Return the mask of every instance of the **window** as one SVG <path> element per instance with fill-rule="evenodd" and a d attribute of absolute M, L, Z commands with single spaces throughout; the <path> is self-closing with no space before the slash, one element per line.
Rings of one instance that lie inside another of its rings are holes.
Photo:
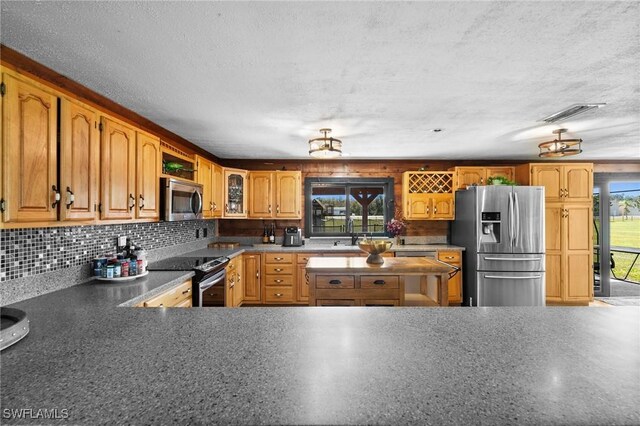
<path fill-rule="evenodd" d="M 366 233 L 370 235 L 385 236 L 385 224 L 393 217 L 394 207 L 393 191 L 394 183 L 393 178 L 305 178 L 305 237 L 332 236 L 348 236 L 353 233 L 358 234 Z"/>

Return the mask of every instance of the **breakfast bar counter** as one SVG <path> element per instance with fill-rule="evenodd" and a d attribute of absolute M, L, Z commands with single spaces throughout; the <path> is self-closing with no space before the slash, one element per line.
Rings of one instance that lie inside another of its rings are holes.
<path fill-rule="evenodd" d="M 448 274 L 452 270 L 451 266 L 437 260 L 423 257 L 407 258 L 385 258 L 382 264 L 368 264 L 365 258 L 357 257 L 311 257 L 306 266 L 309 285 L 309 306 L 405 306 L 405 276 L 421 276 L 420 294 L 428 296 L 441 306 L 448 306 Z M 437 286 L 430 290 L 427 280 L 428 275 L 436 277 Z"/>

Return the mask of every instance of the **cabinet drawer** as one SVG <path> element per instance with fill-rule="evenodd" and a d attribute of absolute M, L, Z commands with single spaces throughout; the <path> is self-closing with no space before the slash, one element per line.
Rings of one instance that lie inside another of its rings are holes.
<path fill-rule="evenodd" d="M 361 288 L 391 288 L 395 289 L 399 288 L 399 276 L 361 276 Z"/>
<path fill-rule="evenodd" d="M 353 299 L 319 299 L 317 300 L 316 301 L 316 306 L 358 306 L 357 300 Z"/>
<path fill-rule="evenodd" d="M 323 255 L 320 253 L 298 253 L 296 257 L 297 257 L 297 263 L 300 264 L 306 264 L 311 257 L 320 257 Z"/>
<path fill-rule="evenodd" d="M 293 275 L 293 264 L 284 264 L 280 265 L 276 264 L 266 264 L 265 267 L 265 274 L 268 275 L 272 274 L 283 275 Z"/>
<path fill-rule="evenodd" d="M 191 299 L 191 294 L 192 288 L 191 279 L 178 286 L 144 302 L 144 307 L 173 307 L 187 298 Z"/>
<path fill-rule="evenodd" d="M 265 285 L 272 286 L 289 286 L 293 285 L 293 275 L 266 275 L 265 280 Z"/>
<path fill-rule="evenodd" d="M 192 307 L 192 299 L 190 298 L 186 298 L 181 302 L 175 305 L 175 307 L 189 308 Z"/>
<path fill-rule="evenodd" d="M 265 291 L 265 300 L 268 304 L 270 302 L 285 303 L 289 303 L 293 301 L 293 289 L 290 285 L 289 287 L 283 286 L 268 286 Z"/>
<path fill-rule="evenodd" d="M 293 253 L 265 253 L 265 262 L 268 264 L 279 264 L 286 263 L 293 264 Z"/>
<path fill-rule="evenodd" d="M 317 275 L 316 278 L 315 288 L 355 288 L 355 281 L 354 276 L 340 275 Z"/>
<path fill-rule="evenodd" d="M 454 263 L 458 262 L 459 263 L 461 258 L 460 253 L 461 255 L 460 251 L 455 250 L 457 251 L 438 251 L 438 259 L 447 263 Z"/>

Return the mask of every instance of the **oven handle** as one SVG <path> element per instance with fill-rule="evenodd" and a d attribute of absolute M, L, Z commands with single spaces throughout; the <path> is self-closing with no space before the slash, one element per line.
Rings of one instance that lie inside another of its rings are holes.
<path fill-rule="evenodd" d="M 225 280 L 226 275 L 226 271 L 224 269 L 219 272 L 205 280 L 199 283 L 199 288 L 200 292 L 203 292 L 213 286 Z"/>

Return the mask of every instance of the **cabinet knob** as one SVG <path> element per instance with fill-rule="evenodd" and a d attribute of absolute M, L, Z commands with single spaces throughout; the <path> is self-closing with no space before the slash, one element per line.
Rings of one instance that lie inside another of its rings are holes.
<path fill-rule="evenodd" d="M 214 211 L 217 210 L 217 205 L 214 201 L 212 204 L 213 206 L 212 210 Z"/>
<path fill-rule="evenodd" d="M 279 261 L 285 259 L 282 257 L 276 257 L 273 259 Z"/>
<path fill-rule="evenodd" d="M 129 198 L 130 202 L 129 208 L 130 212 L 135 206 L 135 197 L 131 194 L 129 194 Z"/>
<path fill-rule="evenodd" d="M 335 279 L 329 281 L 329 284 L 336 285 L 337 285 L 341 284 L 341 280 Z"/>
<path fill-rule="evenodd" d="M 383 280 L 375 280 L 373 283 L 373 284 L 378 285 L 384 285 L 385 283 L 385 281 Z"/>
<path fill-rule="evenodd" d="M 272 212 L 272 208 L 270 204 L 268 207 L 268 213 L 271 213 Z"/>
<path fill-rule="evenodd" d="M 52 208 L 55 208 L 58 203 L 59 203 L 60 199 L 60 194 L 55 184 L 52 187 L 52 190 L 54 194 L 54 201 L 52 204 Z"/>
<path fill-rule="evenodd" d="M 184 295 L 190 292 L 192 290 L 188 289 L 182 292 L 183 296 Z"/>
<path fill-rule="evenodd" d="M 280 209 L 278 204 L 276 208 L 276 213 L 280 213 Z"/>
<path fill-rule="evenodd" d="M 285 294 L 281 293 L 275 293 L 274 295 L 277 297 L 281 297 Z"/>
<path fill-rule="evenodd" d="M 275 283 L 280 283 L 284 281 L 281 279 L 277 279 L 273 281 L 277 282 Z"/>
<path fill-rule="evenodd" d="M 141 211 L 144 207 L 144 198 L 142 194 L 140 194 L 139 197 L 139 208 Z"/>
<path fill-rule="evenodd" d="M 284 270 L 281 268 L 275 268 L 274 271 L 276 272 L 280 272 Z"/>
<path fill-rule="evenodd" d="M 74 194 L 71 190 L 69 186 L 68 185 L 66 189 L 67 195 L 67 199 L 66 208 L 69 209 L 72 204 L 73 204 L 75 199 Z"/>

